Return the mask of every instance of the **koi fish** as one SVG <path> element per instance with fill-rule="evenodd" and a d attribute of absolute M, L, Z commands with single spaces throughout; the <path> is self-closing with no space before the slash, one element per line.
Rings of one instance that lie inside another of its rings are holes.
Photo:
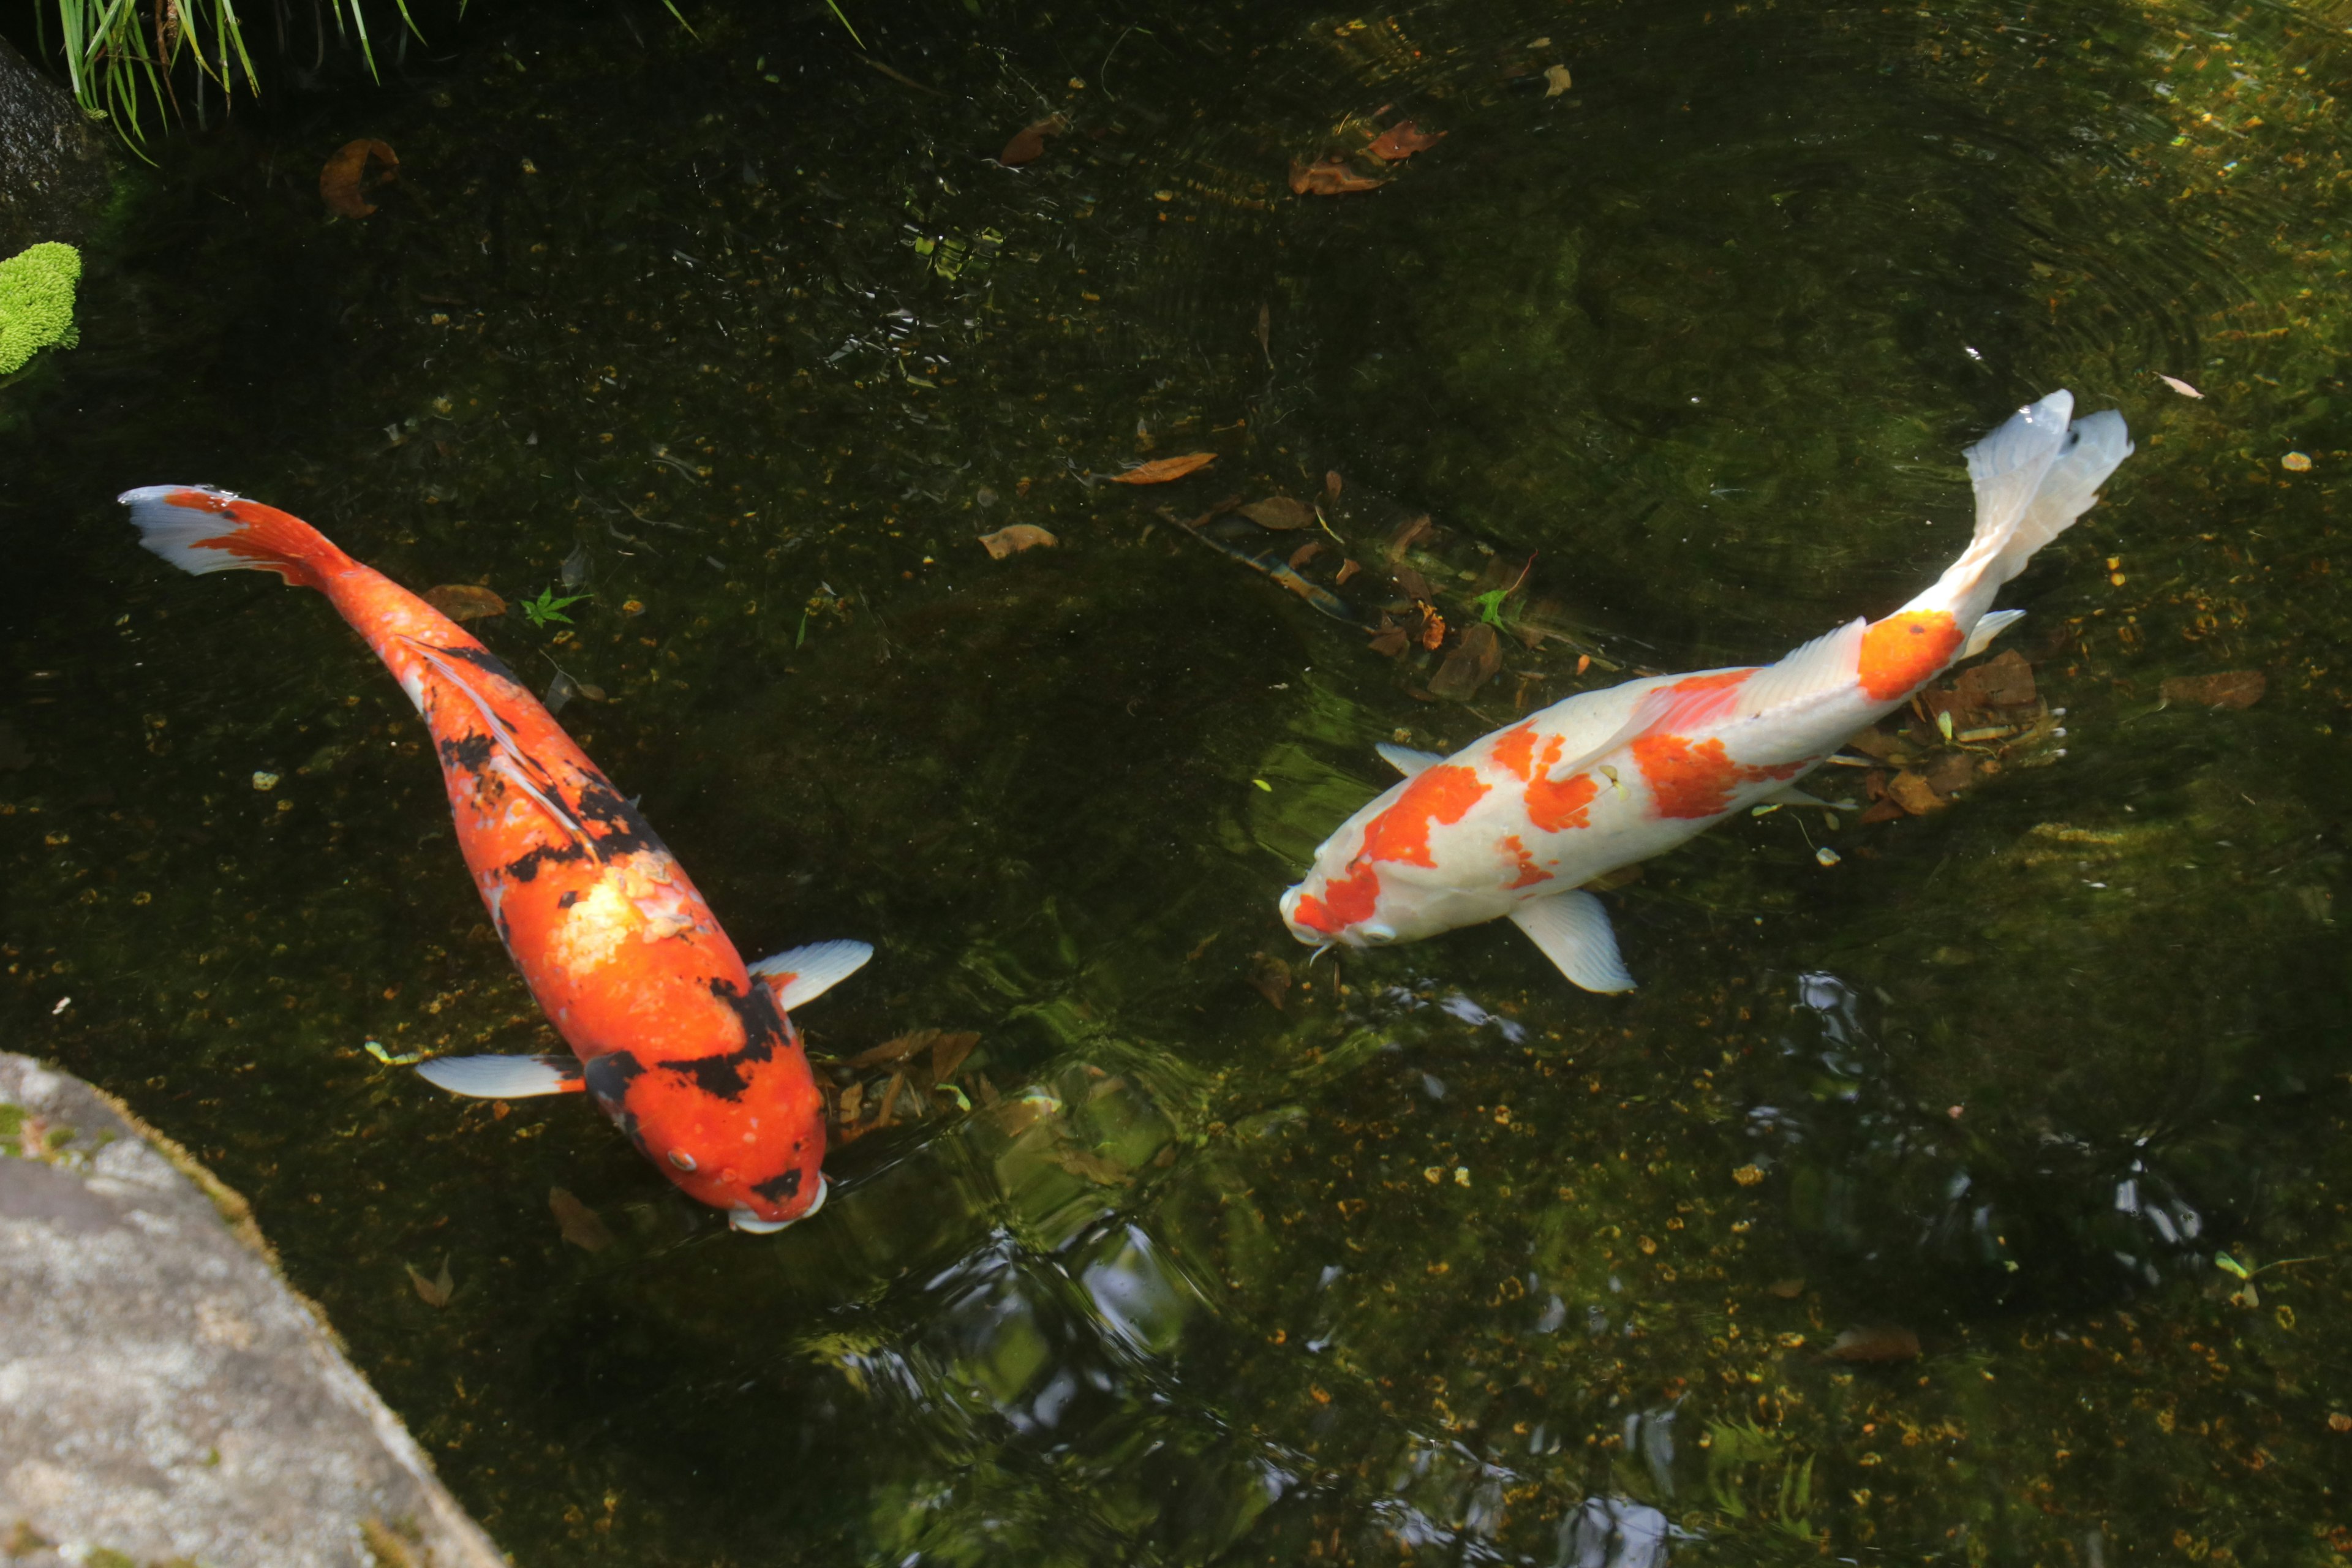
<path fill-rule="evenodd" d="M 646 823 L 509 670 L 460 626 L 289 514 L 222 490 L 159 485 L 122 494 L 144 547 L 192 574 L 251 568 L 323 593 L 386 665 L 425 721 L 435 742 L 464 857 L 500 940 L 572 1055 L 438 1058 L 417 1068 L 425 1079 L 455 1094 L 499 1099 L 586 1091 L 662 1173 L 696 1200 L 727 1211 L 735 1229 L 768 1233 L 816 1212 L 824 1199 L 823 1104 L 789 1010 L 811 1001 L 868 962 L 873 949 L 859 942 L 827 942 L 786 952 L 747 967 L 687 874 Z"/>
<path fill-rule="evenodd" d="M 1584 883 L 1674 847 L 1745 808 L 1764 802 L 1825 805 L 1793 786 L 1852 735 L 1897 707 L 1957 660 L 1976 655 L 2023 612 L 1990 610 L 1998 589 L 2097 500 L 2097 489 L 2134 448 L 2117 411 L 2071 421 L 2073 396 L 2061 390 L 2022 409 L 1966 454 L 1977 501 L 1972 542 L 1933 586 L 1883 620 L 1857 619 L 1769 665 L 1643 679 L 1568 699 L 1445 757 L 1384 745 L 1378 752 L 1406 777 L 1348 819 L 1318 849 L 1308 876 L 1282 897 L 1278 908 L 1292 934 L 1307 945 L 1364 947 L 1407 942 L 1498 918 L 1510 918 L 1575 985 L 1603 994 L 1633 989 L 1604 907 Z"/>

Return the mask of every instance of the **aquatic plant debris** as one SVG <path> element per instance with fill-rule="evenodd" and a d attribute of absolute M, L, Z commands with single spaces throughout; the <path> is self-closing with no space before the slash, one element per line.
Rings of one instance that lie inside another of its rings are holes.
<path fill-rule="evenodd" d="M 320 174 L 319 187 L 322 201 L 336 216 L 355 219 L 369 217 L 380 209 L 366 195 L 396 181 L 399 160 L 391 145 L 371 137 L 348 142 L 326 161 Z M 373 167 L 381 170 L 371 182 L 368 177 Z"/>
<path fill-rule="evenodd" d="M 416 1294 L 428 1305 L 437 1309 L 446 1308 L 453 1296 L 455 1286 L 450 1268 L 448 1254 L 445 1252 L 437 1276 L 429 1279 L 413 1264 L 404 1264 Z"/>
<path fill-rule="evenodd" d="M 2205 395 L 2191 384 L 2170 375 L 2159 374 L 2158 379 L 2179 395 L 2193 399 L 2202 400 Z"/>
<path fill-rule="evenodd" d="M 1012 138 L 999 155 L 998 162 L 1006 166 L 1016 167 L 1034 162 L 1045 152 L 1047 139 L 1064 132 L 1069 127 L 1066 116 L 1056 113 L 1025 127 Z"/>
<path fill-rule="evenodd" d="M 1112 482 L 1133 485 L 1160 484 L 1180 479 L 1213 463 L 1219 454 L 1212 452 L 1196 452 L 1146 462 L 1107 478 Z"/>
<path fill-rule="evenodd" d="M 1563 64 L 1555 64 L 1546 69 L 1543 74 L 1548 85 L 1545 96 L 1549 98 L 1559 96 L 1570 90 L 1572 84 L 1570 70 Z"/>
<path fill-rule="evenodd" d="M 1012 525 L 979 538 L 978 542 L 992 559 L 1001 560 L 1034 548 L 1057 546 L 1059 542 L 1056 536 L 1042 527 L 1026 523 Z"/>
<path fill-rule="evenodd" d="M 422 596 L 425 602 L 452 620 L 464 621 L 503 616 L 508 607 L 506 601 L 489 588 L 477 585 L 458 584 L 439 585 L 426 591 Z"/>
<path fill-rule="evenodd" d="M 1831 1359 L 1856 1363 L 1876 1363 L 1916 1359 L 1921 1353 L 1921 1344 L 1915 1331 L 1891 1324 L 1852 1328 L 1842 1331 L 1823 1353 Z"/>

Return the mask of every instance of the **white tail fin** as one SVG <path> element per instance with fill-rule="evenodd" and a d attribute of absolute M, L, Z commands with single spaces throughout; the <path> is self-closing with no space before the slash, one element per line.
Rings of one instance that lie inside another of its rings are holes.
<path fill-rule="evenodd" d="M 1999 586 L 2017 575 L 2037 551 L 2074 523 L 2097 500 L 2097 488 L 2134 449 L 2120 413 L 2111 410 L 2072 422 L 2073 395 L 2062 389 L 2023 408 L 1965 454 L 1977 499 L 1976 530 L 1969 548 L 1931 589 L 1906 608 L 1949 610 L 1967 627 L 1985 612 Z"/>

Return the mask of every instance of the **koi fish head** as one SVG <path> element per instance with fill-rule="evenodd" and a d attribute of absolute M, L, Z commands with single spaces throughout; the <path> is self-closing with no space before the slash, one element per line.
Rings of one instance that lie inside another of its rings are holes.
<path fill-rule="evenodd" d="M 1279 910 L 1292 934 L 1302 942 L 1319 949 L 1338 944 L 1354 947 L 1386 945 L 1401 939 L 1392 922 L 1376 918 L 1382 893 L 1375 867 L 1359 864 L 1339 876 L 1327 875 L 1320 865 L 1280 899 Z"/>
<path fill-rule="evenodd" d="M 679 1056 L 625 1049 L 600 1054 L 587 1063 L 583 1074 L 589 1090 L 636 1146 L 672 1183 L 698 1202 L 727 1211 L 734 1228 L 754 1232 L 774 1231 L 817 1212 L 828 1192 L 821 1169 L 825 1144 L 823 1102 L 794 1029 L 771 999 L 767 986 L 754 984 L 739 1012 L 744 1025 L 706 1054 Z"/>

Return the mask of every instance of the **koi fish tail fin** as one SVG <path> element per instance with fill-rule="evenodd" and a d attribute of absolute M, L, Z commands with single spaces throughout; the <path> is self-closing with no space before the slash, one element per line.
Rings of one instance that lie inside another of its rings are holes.
<path fill-rule="evenodd" d="M 2096 501 L 2098 489 L 2134 448 L 2120 412 L 2110 410 L 2073 421 L 2073 395 L 2062 390 L 2025 407 L 1965 453 L 1976 497 L 1976 529 L 1969 547 L 1936 584 L 1909 608 L 1948 610 L 1963 626 L 1972 626 L 1989 607 L 1999 587 L 2020 574 L 2037 551 L 2067 529 Z"/>
<path fill-rule="evenodd" d="M 151 486 L 124 492 L 117 500 L 131 509 L 131 521 L 140 531 L 142 546 L 193 574 L 240 569 L 272 571 L 297 586 L 323 587 L 327 574 L 349 562 L 341 551 L 310 525 L 285 512 L 226 492 L 196 486 Z"/>

